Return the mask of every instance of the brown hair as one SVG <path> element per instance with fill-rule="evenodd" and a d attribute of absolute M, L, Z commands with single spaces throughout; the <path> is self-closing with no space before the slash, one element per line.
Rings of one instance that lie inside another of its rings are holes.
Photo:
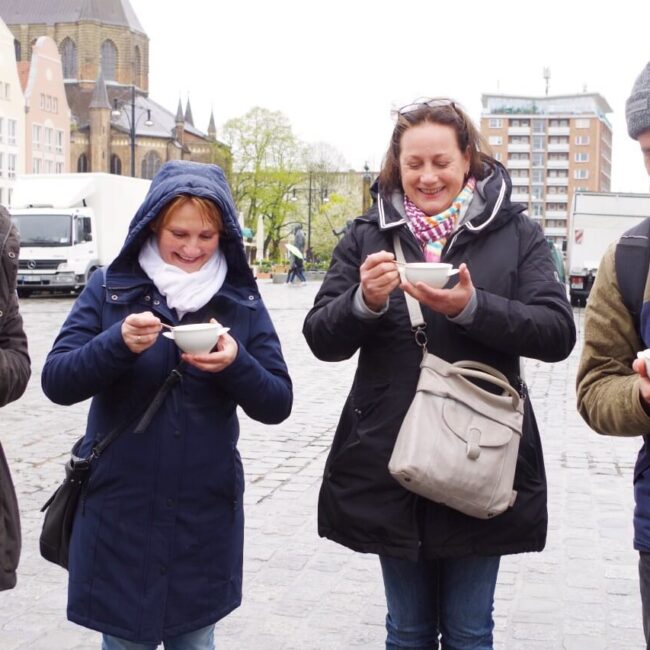
<path fill-rule="evenodd" d="M 389 192 L 402 188 L 399 159 L 401 151 L 401 140 L 406 130 L 426 122 L 450 126 L 455 130 L 458 147 L 461 152 L 469 152 L 469 175 L 479 180 L 485 177 L 484 162 L 493 162 L 490 148 L 470 118 L 460 106 L 451 100 L 431 100 L 429 105 L 426 100 L 411 105 L 397 112 L 397 119 L 378 179 L 382 190 Z"/>
<path fill-rule="evenodd" d="M 214 202 L 208 199 L 191 195 L 178 195 L 163 207 L 155 219 L 151 222 L 150 227 L 154 233 L 158 233 L 168 223 L 176 209 L 181 207 L 187 203 L 192 204 L 200 213 L 204 223 L 208 223 L 214 227 L 219 234 L 223 234 L 224 228 L 223 218 L 219 209 Z"/>

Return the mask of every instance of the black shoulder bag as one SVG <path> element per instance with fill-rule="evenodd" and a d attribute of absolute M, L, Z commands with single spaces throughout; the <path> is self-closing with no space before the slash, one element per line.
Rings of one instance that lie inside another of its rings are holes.
<path fill-rule="evenodd" d="M 70 458 L 65 465 L 65 479 L 40 510 L 45 513 L 40 539 L 40 552 L 43 558 L 64 568 L 68 568 L 69 546 L 75 514 L 80 497 L 90 472 L 91 465 L 123 431 L 126 426 L 122 425 L 114 429 L 93 447 L 90 456 L 81 459 L 76 454 L 82 444 L 83 436 L 73 445 Z M 140 419 L 134 431 L 139 434 L 145 430 L 171 388 L 181 380 L 182 361 L 169 375 L 158 391 Z"/>

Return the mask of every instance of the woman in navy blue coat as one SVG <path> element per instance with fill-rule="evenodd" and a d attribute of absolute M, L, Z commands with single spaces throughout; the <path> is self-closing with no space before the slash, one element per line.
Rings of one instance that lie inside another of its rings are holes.
<path fill-rule="evenodd" d="M 57 404 L 72 404 L 92 397 L 85 437 L 79 455 L 86 456 L 96 442 L 120 424 L 125 430 L 95 462 L 75 519 L 69 557 L 68 619 L 103 633 L 103 650 L 155 648 L 162 640 L 167 648 L 213 649 L 213 625 L 241 603 L 243 536 L 243 468 L 237 448 L 239 429 L 237 406 L 255 420 L 275 425 L 289 416 L 292 404 L 292 388 L 279 341 L 246 260 L 232 198 L 222 170 L 216 166 L 176 161 L 163 165 L 130 226 L 125 245 L 105 273 L 95 273 L 73 307 L 48 356 L 42 374 L 43 391 Z M 182 355 L 173 342 L 161 336 L 161 323 L 180 324 L 208 322 L 213 319 L 230 328 L 208 355 Z M 138 417 L 182 357 L 182 381 L 173 387 L 144 433 L 133 433 Z"/>

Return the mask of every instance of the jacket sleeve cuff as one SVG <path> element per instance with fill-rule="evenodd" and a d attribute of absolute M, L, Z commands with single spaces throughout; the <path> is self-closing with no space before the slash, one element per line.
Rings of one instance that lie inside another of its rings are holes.
<path fill-rule="evenodd" d="M 477 307 L 478 302 L 475 289 L 474 289 L 469 301 L 462 311 L 456 317 L 448 317 L 448 320 L 461 326 L 468 327 L 473 323 Z"/>
<path fill-rule="evenodd" d="M 387 299 L 385 304 L 380 311 L 375 311 L 368 307 L 364 300 L 361 286 L 359 286 L 355 292 L 353 298 L 352 307 L 352 311 L 355 316 L 363 320 L 370 320 L 379 318 L 387 312 L 389 308 L 389 299 Z"/>

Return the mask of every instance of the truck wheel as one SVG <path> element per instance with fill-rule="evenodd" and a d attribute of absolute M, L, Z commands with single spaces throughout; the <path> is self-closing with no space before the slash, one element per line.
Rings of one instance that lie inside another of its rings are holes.
<path fill-rule="evenodd" d="M 32 292 L 32 290 L 28 289 L 18 288 L 17 291 L 19 298 L 27 298 L 31 296 Z"/>

